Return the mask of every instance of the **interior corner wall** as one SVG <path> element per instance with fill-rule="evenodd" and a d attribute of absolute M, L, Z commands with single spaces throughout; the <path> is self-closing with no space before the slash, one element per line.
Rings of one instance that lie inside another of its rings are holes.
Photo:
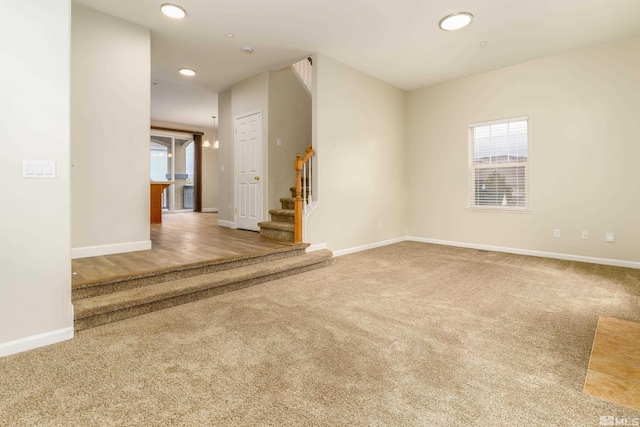
<path fill-rule="evenodd" d="M 72 10 L 71 156 L 72 160 L 72 246 L 75 256 L 92 251 L 92 255 L 150 248 L 149 199 L 150 49 L 150 30 L 73 3 Z"/>
<path fill-rule="evenodd" d="M 640 262 L 640 224 L 638 217 L 640 202 L 637 186 L 640 182 L 638 124 L 640 99 L 640 36 L 501 69 L 410 92 L 407 99 L 408 165 L 408 235 L 422 238 L 636 262 Z M 483 121 L 525 115 L 529 116 L 529 193 L 531 214 L 467 211 L 467 166 L 468 124 Z M 606 231 L 615 232 L 615 243 L 605 243 Z M 552 237 L 555 228 L 562 230 L 560 239 Z M 581 230 L 589 231 L 589 240 L 581 239 Z"/>
<path fill-rule="evenodd" d="M 236 116 L 258 111 L 262 111 L 262 140 L 263 174 L 260 180 L 262 187 L 262 217 L 260 221 L 268 220 L 268 194 L 269 186 L 268 151 L 269 97 L 269 72 L 265 71 L 231 86 L 231 113 L 229 118 L 230 122 L 225 124 L 230 127 L 230 137 L 226 148 L 224 160 L 225 171 L 229 171 L 230 179 L 224 182 L 230 186 L 224 189 L 230 199 L 233 207 L 234 193 L 233 183 L 234 159 L 234 121 Z M 235 221 L 232 210 L 230 221 Z"/>
<path fill-rule="evenodd" d="M 405 112 L 405 92 L 324 55 L 318 54 L 314 59 L 314 84 L 313 113 L 315 121 L 313 130 L 314 148 L 317 154 L 315 171 L 319 203 L 307 220 L 307 241 L 312 244 L 326 243 L 329 249 L 336 251 L 347 250 L 406 237 Z"/>
<path fill-rule="evenodd" d="M 218 166 L 218 150 L 212 149 L 202 149 L 202 157 L 202 207 L 204 211 L 218 208 L 218 176 L 217 172 Z M 215 138 L 213 128 L 207 128 L 170 122 L 155 120 L 151 119 L 151 126 L 164 127 L 179 130 L 189 130 L 203 133 L 203 141 L 207 139 L 211 141 Z"/>
<path fill-rule="evenodd" d="M 269 135 L 268 139 L 269 163 L 269 196 L 268 209 L 281 209 L 281 204 L 278 200 L 283 197 L 291 197 L 290 187 L 295 186 L 295 174 L 294 163 L 297 152 L 304 156 L 306 147 L 311 144 L 312 123 L 311 118 L 311 97 L 297 77 L 291 67 L 286 67 L 280 70 L 269 73 Z"/>
<path fill-rule="evenodd" d="M 233 122 L 231 106 L 231 89 L 218 94 L 218 138 L 219 142 L 218 157 L 218 220 L 224 224 L 228 225 L 234 221 L 233 208 L 234 199 L 233 186 L 233 146 L 234 142 L 233 137 Z"/>
<path fill-rule="evenodd" d="M 73 337 L 73 308 L 71 304 L 70 246 L 70 125 L 70 0 L 22 0 L 5 9 L 0 18 L 0 61 L 6 65 L 0 72 L 0 139 L 3 145 L 0 160 L 0 188 L 4 202 L 0 214 L 0 319 L 0 357 Z M 56 162 L 56 179 L 22 179 L 23 160 L 50 160 Z"/>

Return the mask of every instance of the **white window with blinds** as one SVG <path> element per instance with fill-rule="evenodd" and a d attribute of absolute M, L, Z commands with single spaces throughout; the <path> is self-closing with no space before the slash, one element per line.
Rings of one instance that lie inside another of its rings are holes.
<path fill-rule="evenodd" d="M 528 116 L 469 124 L 469 167 L 468 208 L 473 209 L 484 210 L 529 211 L 528 185 Z"/>

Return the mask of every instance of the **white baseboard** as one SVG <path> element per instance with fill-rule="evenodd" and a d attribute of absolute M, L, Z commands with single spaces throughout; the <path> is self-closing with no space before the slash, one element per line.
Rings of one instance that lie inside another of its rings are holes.
<path fill-rule="evenodd" d="M 405 240 L 427 243 L 476 249 L 517 254 L 540 257 L 557 259 L 590 263 L 640 269 L 640 262 L 583 256 L 577 255 L 548 252 L 531 250 L 503 247 L 452 241 L 407 236 Z"/>
<path fill-rule="evenodd" d="M 138 251 L 149 250 L 152 248 L 152 243 L 150 239 L 145 241 L 123 243 L 75 248 L 71 248 L 71 258 L 74 259 L 106 255 Z"/>
<path fill-rule="evenodd" d="M 211 212 L 216 212 L 216 213 L 218 212 L 218 208 L 216 207 L 214 208 L 202 208 L 202 212 L 204 213 Z"/>
<path fill-rule="evenodd" d="M 317 251 L 325 249 L 327 249 L 327 243 L 319 243 L 321 244 L 316 244 L 308 246 L 306 249 L 306 253 L 314 252 Z"/>
<path fill-rule="evenodd" d="M 336 251 L 333 252 L 334 257 L 337 257 L 358 252 L 367 250 L 379 247 L 397 243 L 401 242 L 406 240 L 406 237 L 399 237 L 401 238 L 396 238 L 384 241 L 374 243 L 352 248 Z"/>
<path fill-rule="evenodd" d="M 74 337 L 74 326 L 65 328 L 40 334 L 15 340 L 0 344 L 0 357 L 3 357 L 22 352 L 49 345 L 71 339 Z"/>
<path fill-rule="evenodd" d="M 230 228 L 235 228 L 235 224 L 231 221 L 222 220 L 218 220 L 217 223 L 218 227 L 219 226 Z"/>

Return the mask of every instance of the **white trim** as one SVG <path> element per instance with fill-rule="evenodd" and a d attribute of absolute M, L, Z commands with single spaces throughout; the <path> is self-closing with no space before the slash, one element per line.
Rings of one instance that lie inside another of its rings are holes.
<path fill-rule="evenodd" d="M 66 328 L 39 334 L 3 343 L 0 343 L 0 357 L 3 357 L 18 353 L 53 344 L 71 339 L 74 337 L 74 327 L 71 326 Z"/>
<path fill-rule="evenodd" d="M 521 208 L 511 207 L 508 209 L 504 208 L 500 209 L 499 207 L 490 207 L 472 206 L 468 206 L 464 210 L 475 212 L 498 212 L 505 213 L 503 212 L 529 214 L 533 212 L 528 208 Z"/>
<path fill-rule="evenodd" d="M 529 115 L 514 117 L 509 118 L 492 120 L 481 122 L 472 123 L 468 125 L 469 128 L 483 126 L 512 122 L 521 121 L 528 121 Z"/>
<path fill-rule="evenodd" d="M 306 249 L 306 253 L 314 252 L 317 251 L 327 249 L 327 243 L 319 243 L 321 244 L 316 244 L 308 246 Z"/>
<path fill-rule="evenodd" d="M 304 58 L 304 59 L 293 64 L 290 67 L 300 84 L 308 94 L 312 98 L 312 94 L 311 90 L 298 71 L 295 66 L 298 62 L 307 61 L 308 63 L 307 57 Z M 313 75 L 313 70 L 312 73 Z"/>
<path fill-rule="evenodd" d="M 71 258 L 74 259 L 122 253 L 149 250 L 152 248 L 152 244 L 151 240 L 143 241 L 133 242 L 86 247 L 74 248 L 71 249 Z"/>
<path fill-rule="evenodd" d="M 307 240 L 307 225 L 308 219 L 309 217 L 319 204 L 319 202 L 317 201 L 310 200 L 307 206 L 307 208 L 306 212 L 303 212 L 303 220 L 302 224 L 303 232 L 302 240 L 303 242 Z M 325 244 L 325 249 L 326 247 L 326 242 Z"/>
<path fill-rule="evenodd" d="M 640 262 L 601 258 L 549 252 L 512 248 L 461 242 L 448 241 L 435 239 L 415 237 L 408 236 L 406 240 L 411 241 L 459 247 L 510 253 L 532 256 L 565 260 L 597 264 L 616 266 L 629 268 L 640 269 Z"/>
<path fill-rule="evenodd" d="M 187 131 L 182 132 L 176 131 L 165 131 L 150 129 L 150 136 L 169 137 L 184 139 L 187 138 L 192 141 L 194 140 L 194 134 Z"/>
<path fill-rule="evenodd" d="M 218 220 L 217 223 L 218 227 L 219 226 L 230 228 L 235 228 L 235 224 L 233 222 L 224 220 Z"/>
<path fill-rule="evenodd" d="M 401 238 L 396 238 L 384 241 L 374 243 L 352 248 L 336 251 L 333 252 L 333 256 L 337 257 L 354 253 L 376 248 L 379 247 L 397 243 L 405 241 L 407 237 L 399 237 Z"/>
<path fill-rule="evenodd" d="M 264 221 L 264 206 L 265 200 L 268 200 L 268 137 L 265 139 L 264 130 L 264 115 L 261 107 L 242 114 L 235 115 L 233 121 L 233 155 L 234 159 L 233 180 L 233 188 L 234 224 L 229 228 L 236 229 L 235 222 L 237 222 L 239 214 L 237 210 L 238 208 L 238 179 L 239 157 L 240 153 L 237 149 L 237 120 L 257 114 L 260 114 L 260 137 L 262 142 L 260 149 L 260 157 L 259 161 L 261 164 L 262 174 L 260 209 L 260 214 L 254 231 L 261 231 L 257 223 Z"/>
<path fill-rule="evenodd" d="M 209 212 L 217 212 L 219 211 L 217 207 L 213 208 L 202 208 L 202 212 L 204 213 Z"/>

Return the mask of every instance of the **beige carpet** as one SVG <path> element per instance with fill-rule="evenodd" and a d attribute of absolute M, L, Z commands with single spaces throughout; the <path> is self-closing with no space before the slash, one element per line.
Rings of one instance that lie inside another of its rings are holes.
<path fill-rule="evenodd" d="M 582 393 L 598 316 L 609 316 L 639 322 L 640 271 L 407 242 L 339 258 L 329 267 L 84 331 L 72 341 L 0 359 L 0 425 L 105 426 L 113 425 L 334 426 L 350 425 L 395 426 L 599 426 L 600 416 L 640 417 L 640 413 Z"/>

